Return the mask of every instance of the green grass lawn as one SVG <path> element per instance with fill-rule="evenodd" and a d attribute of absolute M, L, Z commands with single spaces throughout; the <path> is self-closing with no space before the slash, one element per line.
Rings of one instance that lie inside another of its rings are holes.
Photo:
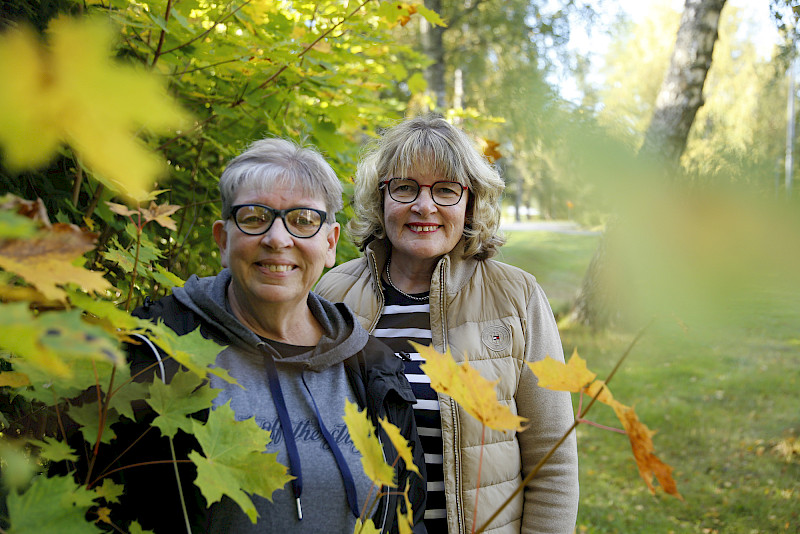
<path fill-rule="evenodd" d="M 674 320 L 646 331 L 610 385 L 616 399 L 635 408 L 640 420 L 657 433 L 653 438 L 656 455 L 674 468 L 673 475 L 684 498 L 682 502 L 659 491 L 653 497 L 638 474 L 626 436 L 586 425 L 578 427 L 581 485 L 581 497 L 577 533 L 800 533 L 800 454 L 785 458 L 776 450 L 800 438 L 800 288 L 793 287 L 780 294 L 772 294 L 748 303 L 747 318 L 734 328 L 711 331 L 679 328 Z M 593 253 L 598 237 L 534 232 L 512 232 L 500 258 L 536 274 L 557 312 L 567 309 Z M 576 348 L 592 370 L 603 379 L 634 336 L 629 332 L 610 332 L 594 335 L 579 327 L 561 331 L 566 353 Z M 610 408 L 597 404 L 587 418 L 617 428 L 619 424 Z"/>

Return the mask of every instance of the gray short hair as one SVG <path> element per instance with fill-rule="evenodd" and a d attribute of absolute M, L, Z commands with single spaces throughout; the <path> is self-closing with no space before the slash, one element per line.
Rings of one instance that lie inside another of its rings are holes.
<path fill-rule="evenodd" d="M 383 209 L 383 192 L 379 188 L 380 181 L 418 171 L 430 172 L 443 180 L 456 181 L 468 187 L 470 192 L 464 232 L 466 256 L 481 260 L 492 257 L 506 241 L 499 231 L 501 208 L 500 200 L 505 185 L 497 170 L 477 149 L 473 141 L 461 130 L 437 115 L 426 115 L 408 119 L 395 125 L 368 146 L 358 165 L 355 178 L 354 218 L 347 224 L 350 234 L 357 246 L 363 250 L 370 241 L 386 237 Z"/>
<path fill-rule="evenodd" d="M 290 140 L 278 138 L 266 138 L 252 143 L 244 152 L 229 162 L 220 179 L 219 186 L 222 202 L 221 214 L 224 221 L 230 216 L 232 205 L 238 191 L 244 187 L 260 187 L 264 189 L 281 184 L 288 184 L 302 192 L 306 197 L 323 198 L 329 222 L 335 222 L 335 215 L 342 207 L 342 186 L 334 171 L 322 155 L 314 148 L 301 146 Z"/>

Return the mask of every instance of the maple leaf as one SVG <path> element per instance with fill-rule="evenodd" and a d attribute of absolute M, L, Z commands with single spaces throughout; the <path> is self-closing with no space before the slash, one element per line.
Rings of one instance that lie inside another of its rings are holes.
<path fill-rule="evenodd" d="M 191 371 L 201 376 L 205 377 L 207 373 L 213 374 L 230 383 L 237 383 L 226 370 L 218 367 L 209 367 L 215 362 L 216 357 L 223 347 L 212 341 L 203 337 L 199 327 L 190 333 L 179 336 L 172 330 L 160 323 L 149 327 L 153 335 L 152 339 L 177 361 Z"/>
<path fill-rule="evenodd" d="M 92 523 L 86 520 L 85 515 L 97 497 L 91 492 L 80 486 L 69 476 L 36 477 L 27 490 L 22 495 L 12 491 L 7 495 L 8 515 L 11 526 L 9 533 L 25 533 L 34 532 L 38 533 L 55 532 L 62 534 L 85 534 L 102 532 Z"/>
<path fill-rule="evenodd" d="M 584 387 L 595 379 L 596 374 L 588 370 L 586 363 L 575 350 L 566 364 L 556 360 L 549 356 L 537 362 L 526 362 L 538 379 L 538 386 L 559 391 L 580 392 Z"/>
<path fill-rule="evenodd" d="M 620 404 L 614 399 L 610 390 L 603 380 L 595 380 L 583 390 L 590 398 L 594 398 L 597 395 L 600 388 L 603 388 L 597 397 L 598 401 L 610 406 L 613 408 Z"/>
<path fill-rule="evenodd" d="M 381 534 L 383 530 L 376 527 L 372 519 L 367 519 L 366 521 L 362 522 L 360 518 L 357 518 L 354 529 L 354 534 Z"/>
<path fill-rule="evenodd" d="M 95 511 L 98 517 L 96 522 L 101 522 L 109 524 L 112 524 L 110 516 L 111 512 L 110 508 L 104 507 L 100 507 Z"/>
<path fill-rule="evenodd" d="M 0 267 L 19 276 L 35 287 L 48 299 L 62 301 L 66 300 L 66 293 L 56 286 L 71 283 L 79 285 L 87 291 L 102 292 L 110 288 L 110 284 L 103 277 L 101 273 L 74 266 L 73 262 L 79 258 L 86 252 L 93 249 L 97 234 L 82 230 L 73 224 L 57 223 L 42 230 L 34 237 L 29 239 L 9 239 L 0 241 Z"/>
<path fill-rule="evenodd" d="M 489 428 L 502 431 L 514 430 L 520 432 L 526 428 L 522 425 L 527 419 L 514 414 L 508 406 L 499 402 L 494 387 L 497 383 L 486 380 L 467 362 L 460 364 L 453 359 L 449 347 L 445 354 L 440 353 L 431 346 L 427 347 L 414 342 L 410 342 L 426 362 L 419 366 L 431 380 L 431 387 L 438 392 L 450 396 L 467 412 Z"/>
<path fill-rule="evenodd" d="M 651 481 L 654 476 L 665 492 L 683 500 L 671 475 L 672 468 L 657 458 L 653 452 L 654 448 L 652 437 L 655 433 L 639 421 L 634 409 L 617 403 L 615 411 L 626 431 L 633 450 L 634 456 L 640 475 L 647 485 L 652 494 L 656 491 Z"/>
<path fill-rule="evenodd" d="M 139 209 L 131 209 L 124 205 L 107 201 L 106 200 L 106 204 L 113 213 L 123 216 L 128 217 L 139 214 Z"/>
<path fill-rule="evenodd" d="M 26 374 L 12 371 L 6 372 L 0 372 L 0 386 L 17 387 L 21 387 L 31 385 L 30 378 Z"/>
<path fill-rule="evenodd" d="M 483 151 L 483 155 L 492 163 L 503 157 L 503 156 L 497 149 L 500 145 L 500 143 L 496 141 L 488 139 L 482 139 Z"/>
<path fill-rule="evenodd" d="M 152 200 L 148 209 L 142 208 L 141 211 L 142 215 L 146 221 L 154 221 L 163 227 L 170 229 L 170 230 L 177 231 L 177 227 L 174 221 L 169 216 L 181 209 L 181 206 L 177 205 L 172 205 L 165 203 L 157 206 Z"/>
<path fill-rule="evenodd" d="M 178 371 L 168 385 L 156 380 L 150 386 L 150 397 L 147 402 L 158 415 L 151 424 L 160 429 L 162 434 L 173 438 L 179 429 L 188 433 L 192 432 L 192 420 L 188 416 L 193 413 L 211 407 L 212 403 L 218 392 L 207 386 L 200 387 L 204 382 L 203 378 L 194 373 L 187 371 Z"/>
<path fill-rule="evenodd" d="M 9 440 L 4 437 L 0 439 L 0 460 L 2 460 L 2 488 L 24 488 L 31 480 L 40 468 L 37 463 L 23 447 L 24 440 Z"/>
<path fill-rule="evenodd" d="M 70 405 L 68 413 L 69 417 L 79 425 L 82 434 L 85 440 L 89 443 L 94 444 L 97 439 L 100 428 L 99 411 L 97 402 L 85 403 L 81 406 Z M 101 443 L 110 443 L 116 436 L 115 432 L 110 427 L 119 420 L 119 416 L 115 410 L 108 410 L 106 416 L 100 440 Z"/>
<path fill-rule="evenodd" d="M 166 168 L 165 163 L 134 136 L 140 126 L 156 132 L 182 126 L 188 122 L 185 115 L 168 97 L 162 82 L 155 77 L 133 67 L 120 65 L 111 60 L 112 28 L 98 19 L 72 19 L 63 17 L 54 20 L 49 27 L 50 46 L 45 46 L 28 30 L 8 32 L 0 41 L 0 77 L 5 81 L 0 89 L 0 114 L 4 119 L 0 132 L 0 144 L 4 145 L 8 164 L 14 169 L 39 166 L 47 162 L 61 142 L 68 142 L 101 182 L 131 199 L 145 199 L 154 180 Z"/>
<path fill-rule="evenodd" d="M 43 440 L 29 439 L 28 443 L 40 448 L 39 457 L 49 460 L 53 462 L 68 461 L 76 462 L 79 458 L 73 449 L 65 441 L 61 441 L 48 436 L 44 436 Z"/>
<path fill-rule="evenodd" d="M 119 503 L 119 497 L 125 493 L 124 485 L 116 483 L 108 478 L 105 478 L 102 485 L 94 488 L 94 490 L 98 497 L 102 498 L 109 503 Z"/>
<path fill-rule="evenodd" d="M 394 469 L 385 462 L 383 450 L 374 426 L 370 421 L 365 410 L 359 410 L 356 405 L 345 399 L 345 406 L 343 419 L 346 424 L 352 443 L 360 453 L 362 466 L 367 477 L 377 486 L 397 487 L 394 478 Z"/>
<path fill-rule="evenodd" d="M 420 472 L 415 464 L 409 441 L 405 439 L 398 427 L 390 422 L 385 418 L 381 417 L 379 420 L 380 425 L 386 433 L 399 455 L 405 463 L 407 469 L 412 471 L 421 476 Z"/>
<path fill-rule="evenodd" d="M 132 403 L 144 399 L 148 390 L 148 384 L 139 382 L 132 381 L 129 367 L 116 367 L 115 384 L 122 384 L 119 388 L 115 389 L 108 402 L 108 406 L 121 415 L 133 420 L 135 419 Z"/>
<path fill-rule="evenodd" d="M 209 505 L 220 500 L 225 494 L 239 505 L 254 524 L 257 520 L 258 514 L 247 493 L 259 495 L 270 500 L 273 492 L 281 488 L 294 477 L 287 475 L 287 468 L 276 461 L 277 453 L 264 453 L 271 434 L 259 427 L 253 418 L 237 422 L 229 405 L 225 404 L 210 412 L 208 420 L 205 425 L 193 420 L 193 433 L 203 450 L 203 455 L 193 450 L 188 456 L 197 467 L 197 477 L 195 481 Z"/>
<path fill-rule="evenodd" d="M 134 521 L 130 524 L 129 529 L 129 534 L 153 534 L 153 532 L 149 530 L 145 530 L 141 527 L 137 521 Z"/>
<path fill-rule="evenodd" d="M 413 534 L 413 516 L 412 518 L 413 510 L 409 507 L 406 513 L 402 513 L 400 503 L 398 503 L 396 510 L 398 529 L 398 534 Z"/>

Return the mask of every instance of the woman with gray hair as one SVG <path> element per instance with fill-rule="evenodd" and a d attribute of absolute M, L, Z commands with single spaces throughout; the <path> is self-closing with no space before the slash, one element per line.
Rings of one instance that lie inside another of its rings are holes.
<path fill-rule="evenodd" d="M 414 412 L 425 455 L 428 495 L 425 522 L 429 532 L 467 533 L 484 524 L 574 422 L 570 394 L 537 387 L 537 378 L 525 364 L 550 356 L 563 362 L 563 351 L 551 307 L 534 277 L 522 270 L 490 259 L 505 241 L 499 232 L 500 197 L 505 185 L 494 167 L 480 154 L 466 134 L 438 116 L 412 117 L 388 130 L 368 150 L 358 166 L 355 181 L 355 216 L 348 226 L 355 243 L 364 251 L 364 256 L 328 271 L 315 290 L 332 301 L 343 301 L 354 310 L 363 326 L 404 358 L 405 371 L 417 399 Z M 570 533 L 574 530 L 578 501 L 577 445 L 573 433 L 486 530 L 495 533 Z M 408 343 L 409 339 L 443 352 L 449 348 L 457 360 L 468 360 L 487 380 L 496 381 L 499 400 L 528 421 L 528 430 L 512 434 L 486 429 L 479 492 L 478 480 L 482 426 L 450 398 L 435 392 L 419 367 L 423 360 Z"/>
<path fill-rule="evenodd" d="M 393 352 L 363 329 L 346 305 L 332 303 L 310 292 L 325 267 L 333 267 L 340 228 L 334 217 L 342 205 L 342 187 L 332 168 L 317 151 L 280 138 L 259 140 L 230 162 L 219 181 L 222 200 L 221 219 L 213 223 L 213 235 L 220 252 L 223 269 L 218 275 L 204 278 L 193 276 L 170 296 L 135 310 L 134 315 L 167 324 L 180 336 L 196 330 L 221 345 L 214 366 L 226 369 L 238 383 L 232 384 L 213 376 L 210 384 L 219 390 L 213 406 L 229 404 L 237 420 L 252 419 L 272 437 L 265 452 L 276 453 L 278 461 L 287 467 L 292 480 L 274 495 L 253 496 L 259 520 L 254 525 L 230 497 L 211 504 L 207 513 L 201 509 L 190 515 L 197 532 L 353 532 L 358 516 L 370 517 L 383 532 L 399 532 L 397 511 L 410 502 L 416 522 L 414 532 L 425 533 L 422 517 L 425 499 L 424 464 L 412 413 L 413 393 Z M 360 452 L 356 451 L 343 420 L 346 399 L 364 409 L 375 424 L 382 416 L 397 426 L 410 444 L 421 474 L 410 472 L 379 425 L 385 458 L 394 466 L 399 492 L 408 487 L 408 500 L 386 490 L 376 507 L 369 497 L 377 494 L 362 467 Z M 153 507 L 157 514 L 150 524 L 142 517 L 142 525 L 164 532 L 184 531 L 179 507 L 168 497 L 155 497 L 154 492 L 176 489 L 166 484 L 153 489 L 152 481 L 164 478 L 164 468 L 155 457 L 162 446 L 141 446 L 134 452 L 146 466 L 130 476 L 140 477 L 146 498 L 160 506 L 132 506 L 147 513 Z M 159 379 L 169 381 L 178 370 L 178 364 L 144 344 L 134 348 L 131 367 L 134 373 L 151 368 L 160 368 Z"/>

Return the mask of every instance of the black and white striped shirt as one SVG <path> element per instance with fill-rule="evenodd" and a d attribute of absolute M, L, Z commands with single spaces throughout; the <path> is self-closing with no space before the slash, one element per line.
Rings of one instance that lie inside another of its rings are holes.
<path fill-rule="evenodd" d="M 373 334 L 396 352 L 407 352 L 412 359 L 405 362 L 405 373 L 417 400 L 414 409 L 415 420 L 423 449 L 427 473 L 427 504 L 425 514 L 425 524 L 428 532 L 447 532 L 443 469 L 443 448 L 440 411 L 436 393 L 430 386 L 430 379 L 419 369 L 424 360 L 407 341 L 410 340 L 426 346 L 431 344 L 430 315 L 430 308 L 427 300 L 423 302 L 410 299 L 382 281 L 385 300 L 385 307 Z M 413 295 L 422 296 L 427 294 Z"/>

